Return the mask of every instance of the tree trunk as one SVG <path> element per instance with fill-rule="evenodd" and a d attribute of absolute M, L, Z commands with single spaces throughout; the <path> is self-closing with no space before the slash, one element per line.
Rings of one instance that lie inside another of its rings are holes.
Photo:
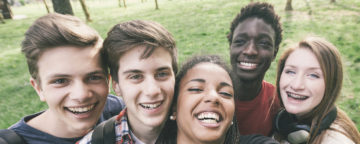
<path fill-rule="evenodd" d="M 331 0 L 330 3 L 335 3 L 337 1 L 335 0 Z"/>
<path fill-rule="evenodd" d="M 123 4 L 126 9 L 126 6 L 127 8 L 126 3 L 125 1 L 127 0 L 123 0 Z"/>
<path fill-rule="evenodd" d="M 292 5 L 292 0 L 287 0 L 285 10 L 288 11 L 292 11 L 293 10 Z"/>
<path fill-rule="evenodd" d="M 6 19 L 12 19 L 13 17 L 12 10 L 11 12 L 10 6 L 7 0 L 0 0 L 0 7 L 2 14 L 5 20 Z"/>
<path fill-rule="evenodd" d="M 155 7 L 156 10 L 159 9 L 157 0 L 155 0 L 155 1 L 156 9 Z"/>
<path fill-rule="evenodd" d="M 84 0 L 80 0 L 81 5 L 83 10 L 86 17 L 86 21 L 89 22 L 91 22 L 92 21 L 90 17 L 90 15 L 87 9 L 87 7 Z"/>
<path fill-rule="evenodd" d="M 57 13 L 63 14 L 67 14 L 74 15 L 71 5 L 70 0 L 52 0 L 54 11 Z"/>
<path fill-rule="evenodd" d="M 50 13 L 50 11 L 47 3 L 46 0 L 43 0 L 43 2 L 45 6 L 48 13 Z"/>
<path fill-rule="evenodd" d="M 118 0 L 119 5 L 118 3 L 119 7 L 123 7 L 121 5 L 121 0 Z"/>

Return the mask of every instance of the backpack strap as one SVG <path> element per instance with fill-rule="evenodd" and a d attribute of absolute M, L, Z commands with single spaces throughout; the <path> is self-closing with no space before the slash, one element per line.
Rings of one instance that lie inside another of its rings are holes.
<path fill-rule="evenodd" d="M 115 144 L 116 142 L 115 125 L 116 117 L 118 116 L 113 116 L 113 117 L 103 122 L 94 128 L 94 133 L 93 131 L 92 137 L 91 144 Z"/>
<path fill-rule="evenodd" d="M 14 131 L 9 129 L 1 129 L 0 132 L 0 144 L 24 144 L 26 143 L 25 140 Z"/>

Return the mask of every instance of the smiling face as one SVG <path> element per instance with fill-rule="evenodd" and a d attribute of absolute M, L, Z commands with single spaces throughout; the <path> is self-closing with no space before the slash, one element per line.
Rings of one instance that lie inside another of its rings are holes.
<path fill-rule="evenodd" d="M 298 48 L 290 54 L 285 63 L 285 65 L 281 75 L 279 84 L 282 101 L 286 109 L 290 113 L 298 115 L 296 116 L 301 116 L 309 112 L 315 108 L 321 101 L 324 96 L 325 88 L 324 76 L 319 63 L 314 54 L 309 50 L 305 48 Z"/>
<path fill-rule="evenodd" d="M 139 46 L 130 50 L 120 57 L 118 73 L 118 82 L 113 82 L 113 86 L 116 93 L 123 98 L 127 107 L 127 114 L 131 128 L 135 132 L 149 128 L 161 129 L 167 116 L 172 99 L 174 91 L 175 77 L 172 68 L 172 61 L 170 53 L 163 48 L 156 48 L 148 58 L 140 59 L 146 47 Z"/>
<path fill-rule="evenodd" d="M 242 22 L 238 24 L 234 31 L 233 38 L 230 48 L 230 57 L 232 66 L 234 71 L 240 79 L 244 80 L 248 80 L 263 79 L 265 73 L 270 66 L 275 54 L 274 46 L 275 40 L 275 33 L 273 29 L 270 25 L 265 23 L 262 19 L 256 18 L 248 18 Z"/>
<path fill-rule="evenodd" d="M 223 143 L 225 138 L 226 133 L 229 128 L 234 115 L 235 106 L 234 102 L 232 82 L 228 73 L 221 67 L 215 64 L 205 62 L 196 65 L 192 68 L 188 70 L 187 74 L 182 78 L 180 82 L 178 100 L 176 110 L 177 108 L 176 116 L 177 114 L 178 135 L 177 140 L 183 143 Z"/>
<path fill-rule="evenodd" d="M 76 132 L 80 134 L 91 129 L 99 119 L 101 113 L 105 104 L 108 92 L 108 84 L 106 76 L 100 64 L 98 50 L 92 47 L 80 48 L 72 46 L 62 46 L 46 50 L 40 57 L 38 61 L 40 84 L 33 79 L 31 79 L 31 83 L 39 95 L 41 100 L 47 102 L 49 109 L 46 111 L 51 115 L 49 121 L 58 128 L 56 131 L 72 134 Z M 76 137 L 73 135 L 69 135 L 65 137 Z"/>

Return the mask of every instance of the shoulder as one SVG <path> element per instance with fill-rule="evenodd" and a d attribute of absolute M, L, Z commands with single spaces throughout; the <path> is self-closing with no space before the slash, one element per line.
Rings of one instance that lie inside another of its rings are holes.
<path fill-rule="evenodd" d="M 52 143 L 56 143 L 71 144 L 80 138 L 59 138 L 34 128 L 27 124 L 26 122 L 36 117 L 42 113 L 44 112 L 41 112 L 26 116 L 19 121 L 8 128 L 14 131 L 20 136 L 28 143 L 45 144 Z"/>
<path fill-rule="evenodd" d="M 338 144 L 336 143 L 347 144 L 355 144 L 355 142 L 353 141 L 343 133 L 346 133 L 344 129 L 338 125 L 333 123 L 330 127 L 331 129 L 326 130 L 325 133 L 324 137 L 322 141 L 322 143 L 331 143 Z"/>
<path fill-rule="evenodd" d="M 107 100 L 106 105 L 111 107 L 112 106 L 120 107 L 122 111 L 122 109 L 126 106 L 125 105 L 124 101 L 120 97 L 109 94 L 107 98 Z"/>
<path fill-rule="evenodd" d="M 106 105 L 105 103 L 104 109 L 100 118 L 100 122 L 104 121 L 114 116 L 119 114 L 121 110 L 123 110 L 125 108 L 125 104 L 123 100 L 120 97 L 109 94 L 107 98 Z"/>
<path fill-rule="evenodd" d="M 274 85 L 264 80 L 262 82 L 262 90 L 260 90 L 264 92 L 262 93 L 269 94 L 269 93 L 274 94 L 275 93 L 275 89 L 276 90 Z"/>
<path fill-rule="evenodd" d="M 240 138 L 240 139 L 239 143 L 244 144 L 278 144 L 280 143 L 273 139 L 272 138 L 261 135 L 255 134 L 257 135 L 253 134 L 255 135 L 242 135 Z"/>

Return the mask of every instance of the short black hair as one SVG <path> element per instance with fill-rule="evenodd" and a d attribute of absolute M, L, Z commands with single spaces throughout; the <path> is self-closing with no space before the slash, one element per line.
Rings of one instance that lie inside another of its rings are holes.
<path fill-rule="evenodd" d="M 230 31 L 227 36 L 230 45 L 231 45 L 235 28 L 243 21 L 248 18 L 255 17 L 264 20 L 264 22 L 270 25 L 274 29 L 275 33 L 275 52 L 274 56 L 276 56 L 277 52 L 278 52 L 279 46 L 282 40 L 282 27 L 280 21 L 280 17 L 276 14 L 272 5 L 268 3 L 264 3 L 256 2 L 255 3 L 251 3 L 241 9 L 241 10 L 234 19 L 231 24 Z"/>

